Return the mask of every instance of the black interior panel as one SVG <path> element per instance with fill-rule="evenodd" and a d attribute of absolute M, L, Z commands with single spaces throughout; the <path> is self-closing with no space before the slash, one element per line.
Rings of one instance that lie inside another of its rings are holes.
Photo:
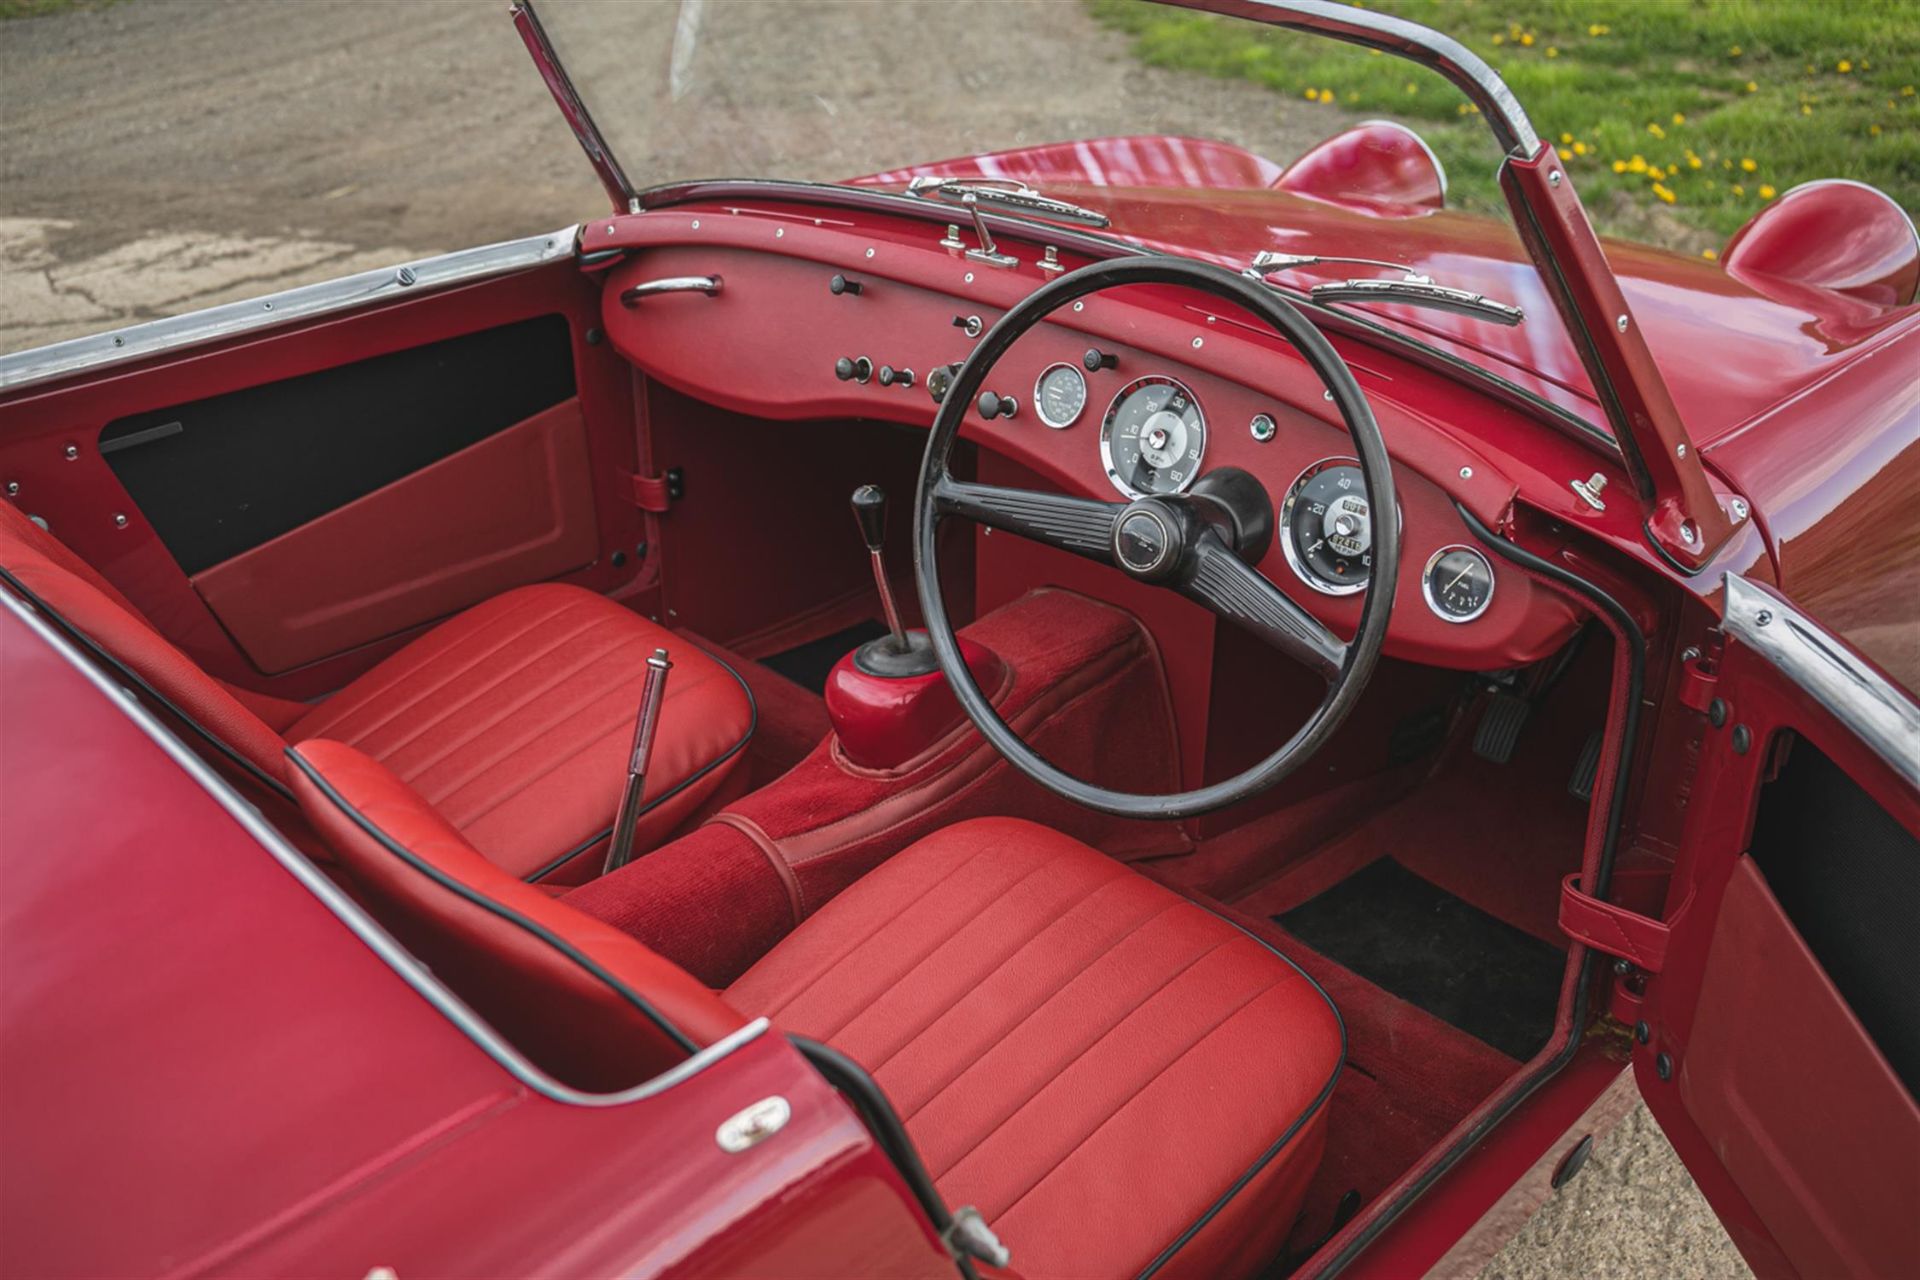
<path fill-rule="evenodd" d="M 108 464 L 186 573 L 198 573 L 571 398 L 576 391 L 570 333 L 564 316 L 549 315 L 210 398 L 121 418 L 103 428 L 99 445 Z"/>
<path fill-rule="evenodd" d="M 1793 743 L 1786 765 L 1762 793 L 1750 852 L 1785 913 L 1910 1093 L 1920 1096 L 1920 1000 L 1914 996 L 1910 950 L 1920 913 L 1920 842 L 1828 758 L 1803 739 Z"/>

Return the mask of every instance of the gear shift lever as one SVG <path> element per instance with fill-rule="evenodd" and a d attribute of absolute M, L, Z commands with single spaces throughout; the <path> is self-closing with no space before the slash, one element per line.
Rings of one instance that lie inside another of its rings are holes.
<path fill-rule="evenodd" d="M 887 522 L 887 499 L 884 491 L 879 485 L 867 484 L 856 489 L 851 497 L 851 504 L 870 555 L 875 581 L 895 653 L 907 654 L 911 647 L 905 630 L 901 622 L 884 561 L 883 553 Z"/>

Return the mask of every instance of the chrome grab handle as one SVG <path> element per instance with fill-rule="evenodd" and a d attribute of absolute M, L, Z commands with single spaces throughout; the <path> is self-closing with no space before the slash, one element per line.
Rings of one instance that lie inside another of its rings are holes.
<path fill-rule="evenodd" d="M 666 277 L 633 285 L 622 292 L 620 300 L 625 306 L 632 307 L 642 298 L 664 294 L 688 292 L 699 292 L 711 297 L 719 294 L 723 286 L 723 278 L 717 274 L 706 276 Z"/>

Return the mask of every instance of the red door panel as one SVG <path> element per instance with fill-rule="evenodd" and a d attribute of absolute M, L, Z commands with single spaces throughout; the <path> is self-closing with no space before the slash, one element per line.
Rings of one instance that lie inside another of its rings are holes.
<path fill-rule="evenodd" d="M 1785 914 L 1752 858 L 1741 858 L 1730 878 L 1707 953 L 1698 1017 L 1679 1079 L 1679 1095 L 1696 1125 L 1714 1136 L 1720 1161 L 1801 1275 L 1895 1276 L 1920 1254 L 1920 1110 Z"/>
<path fill-rule="evenodd" d="M 578 400 L 574 398 L 192 577 L 193 586 L 240 648 L 263 673 L 275 674 L 456 611 L 514 586 L 565 574 L 592 561 L 598 544 L 586 433 Z"/>
<path fill-rule="evenodd" d="M 1636 1037 L 1634 1064 L 1641 1093 L 1750 1264 L 1761 1277 L 1905 1276 L 1920 1253 L 1920 1012 L 1909 983 L 1912 927 L 1920 912 L 1920 711 L 1901 689 L 1785 598 L 1728 575 L 1722 654 L 1695 665 L 1708 687 L 1695 728 L 1701 760 L 1665 912 L 1672 931 L 1663 971 L 1647 976 L 1644 1039 Z"/>

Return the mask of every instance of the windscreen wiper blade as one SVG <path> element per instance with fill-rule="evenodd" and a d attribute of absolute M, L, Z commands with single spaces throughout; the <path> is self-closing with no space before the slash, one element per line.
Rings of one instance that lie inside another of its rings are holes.
<path fill-rule="evenodd" d="M 956 203 L 988 207 L 996 210 L 1101 229 L 1111 225 L 1108 217 L 1098 211 L 1044 195 L 1021 180 L 989 177 L 940 177 L 922 176 L 910 180 L 907 194 L 936 197 Z"/>
<path fill-rule="evenodd" d="M 1420 306 L 1478 318 L 1510 327 L 1519 325 L 1526 317 L 1522 308 L 1464 289 L 1443 285 L 1400 264 L 1358 257 L 1301 255 L 1264 251 L 1256 254 L 1246 275 L 1264 281 L 1268 273 L 1295 267 L 1331 263 L 1347 263 L 1382 267 L 1402 273 L 1399 278 L 1356 278 L 1313 285 L 1307 291 L 1315 302 L 1386 302 Z"/>

